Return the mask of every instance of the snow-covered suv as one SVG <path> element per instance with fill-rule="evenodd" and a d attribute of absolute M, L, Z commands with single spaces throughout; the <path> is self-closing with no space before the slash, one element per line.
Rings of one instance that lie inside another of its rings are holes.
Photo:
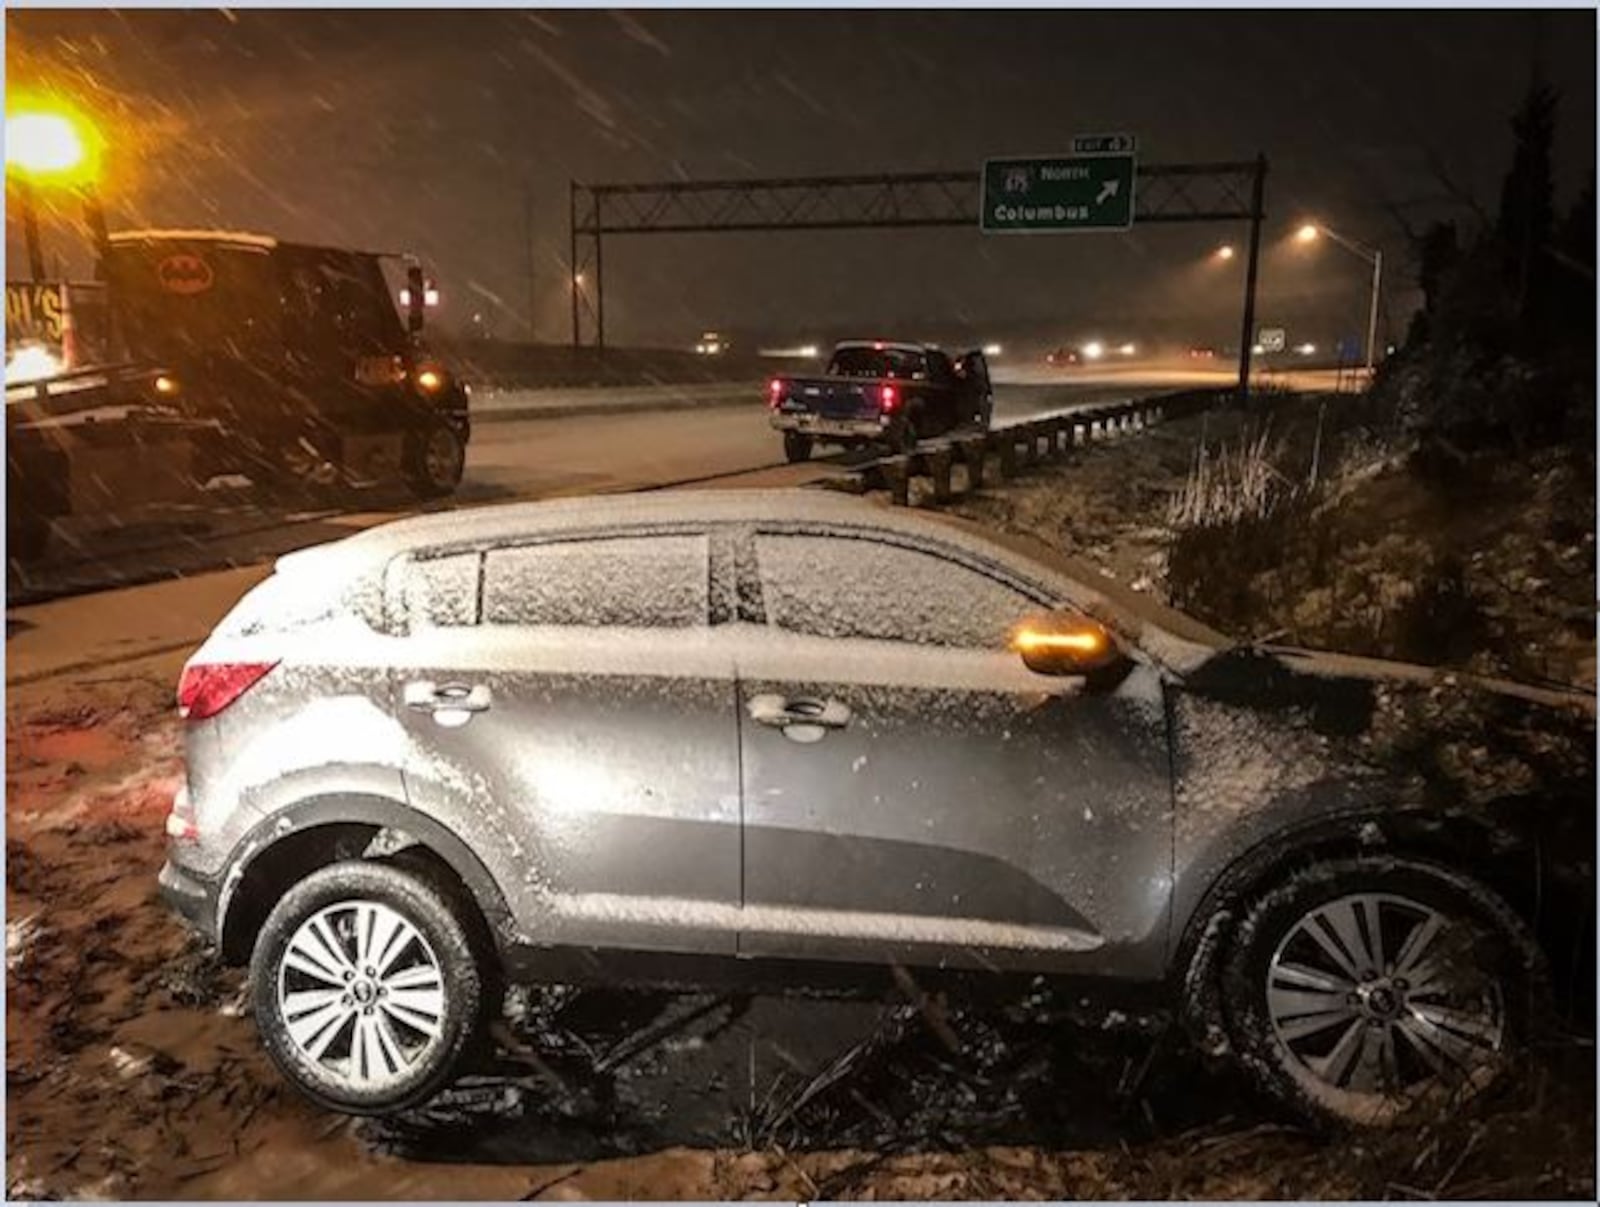
<path fill-rule="evenodd" d="M 1341 1120 L 1382 1122 L 1440 1094 L 1477 1088 L 1510 1063 L 1527 1035 L 1546 975 L 1527 916 L 1541 875 L 1535 827 L 1589 811 L 1487 790 L 1425 743 L 1452 740 L 1456 702 L 1492 699 L 1508 733 L 1511 708 L 1593 724 L 1582 697 L 1441 679 L 1418 668 L 1232 644 L 1206 627 L 1035 546 L 951 519 L 814 492 L 705 492 L 517 505 L 404 520 L 287 558 L 227 616 L 182 673 L 188 777 L 171 810 L 164 894 L 232 959 L 250 962 L 254 1011 L 266 1045 L 284 1074 L 320 1104 L 357 1113 L 416 1105 L 444 1086 L 485 1031 L 506 979 L 692 975 L 699 969 L 888 965 L 1068 976 L 1159 987 L 1217 1052 L 1232 1052 L 1263 1086 L 1297 1108 Z"/>

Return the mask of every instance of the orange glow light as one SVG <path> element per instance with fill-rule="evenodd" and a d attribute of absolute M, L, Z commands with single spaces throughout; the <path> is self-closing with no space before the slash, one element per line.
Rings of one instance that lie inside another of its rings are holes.
<path fill-rule="evenodd" d="M 1030 628 L 1024 628 L 1015 635 L 1014 644 L 1019 651 L 1026 652 L 1053 649 L 1062 649 L 1085 653 L 1095 653 L 1104 648 L 1105 638 L 1099 630 L 1090 628 L 1074 629 L 1063 631 L 1042 631 Z"/>

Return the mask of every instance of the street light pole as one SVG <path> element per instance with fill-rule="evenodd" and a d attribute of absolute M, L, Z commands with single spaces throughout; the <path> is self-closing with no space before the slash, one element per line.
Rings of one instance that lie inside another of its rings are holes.
<path fill-rule="evenodd" d="M 1375 250 L 1373 256 L 1373 274 L 1366 349 L 1366 368 L 1369 384 L 1371 380 L 1374 369 L 1382 270 L 1382 250 Z"/>
<path fill-rule="evenodd" d="M 1312 223 L 1302 228 L 1302 239 L 1309 231 L 1311 239 L 1320 233 L 1348 251 L 1371 264 L 1373 270 L 1365 355 L 1365 369 L 1370 383 L 1375 366 L 1377 333 L 1382 277 L 1382 249 L 1369 247 L 1320 223 Z"/>

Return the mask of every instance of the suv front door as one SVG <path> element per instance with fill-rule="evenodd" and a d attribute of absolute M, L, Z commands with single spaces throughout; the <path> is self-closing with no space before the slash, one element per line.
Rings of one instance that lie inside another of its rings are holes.
<path fill-rule="evenodd" d="M 394 678 L 395 705 L 411 739 L 404 779 L 413 804 L 454 826 L 501 884 L 522 936 L 531 943 L 732 954 L 740 895 L 739 786 L 733 660 L 722 629 L 710 627 L 710 537 L 704 532 L 674 531 L 553 540 L 402 562 L 400 609 L 409 621 L 407 666 Z"/>
<path fill-rule="evenodd" d="M 1136 976 L 1162 961 L 1171 863 L 1171 804 L 1165 721 L 1157 670 L 1140 660 L 1115 690 L 1090 694 L 1081 680 L 1033 674 L 1007 646 L 1013 626 L 1054 600 L 998 566 L 979 566 L 957 552 L 895 543 L 874 532 L 758 532 L 754 554 L 767 627 L 765 640 L 740 649 L 739 686 L 745 829 L 745 905 L 740 954 L 1061 971 L 1117 971 Z"/>

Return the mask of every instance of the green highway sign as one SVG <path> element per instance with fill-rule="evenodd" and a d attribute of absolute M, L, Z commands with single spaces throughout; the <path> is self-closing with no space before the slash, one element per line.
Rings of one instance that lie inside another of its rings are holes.
<path fill-rule="evenodd" d="M 1133 224 L 1135 169 L 1134 153 L 990 159 L 983 168 L 980 225 L 984 233 L 1040 233 L 1128 229 Z"/>

